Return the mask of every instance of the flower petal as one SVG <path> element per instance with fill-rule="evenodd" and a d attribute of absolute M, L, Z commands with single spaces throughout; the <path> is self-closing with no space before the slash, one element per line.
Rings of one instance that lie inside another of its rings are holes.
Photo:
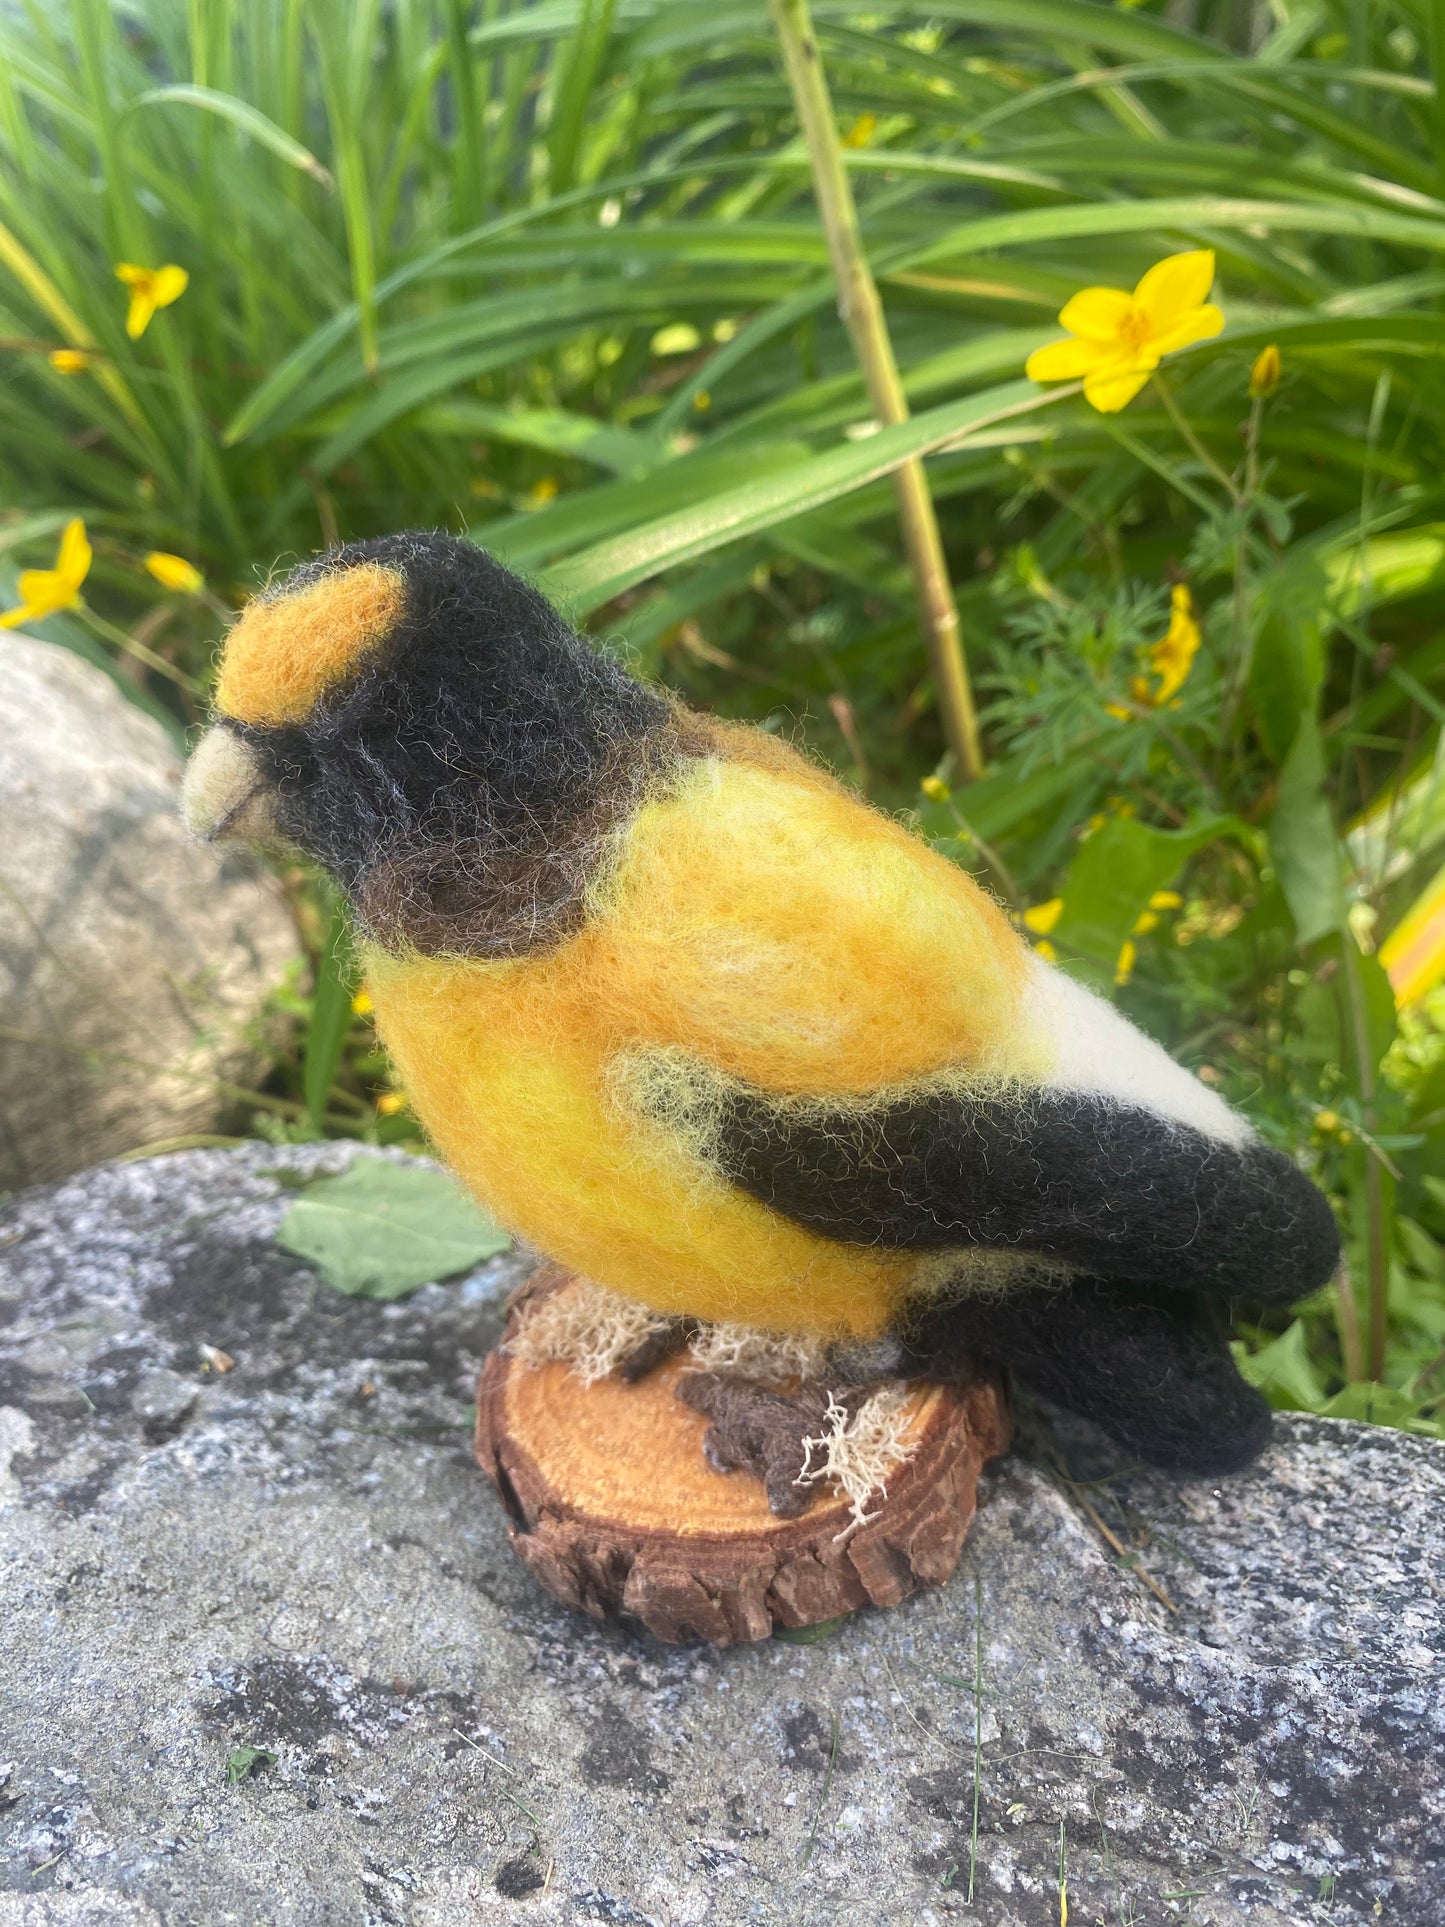
<path fill-rule="evenodd" d="M 1064 898 L 1056 897 L 1031 907 L 1023 912 L 1022 920 L 1026 927 L 1038 935 L 1046 936 L 1052 933 L 1059 921 L 1064 908 Z"/>
<path fill-rule="evenodd" d="M 167 264 L 156 270 L 153 279 L 153 295 L 155 307 L 163 308 L 173 303 L 185 292 L 189 282 L 189 272 L 176 264 Z"/>
<path fill-rule="evenodd" d="M 1041 382 L 1074 379 L 1097 366 L 1107 351 L 1102 345 L 1070 338 L 1049 344 L 1033 352 L 1025 364 L 1025 374 L 1030 379 Z"/>
<path fill-rule="evenodd" d="M 29 569 L 20 572 L 17 579 L 18 592 L 25 603 L 32 607 L 53 603 L 58 591 L 58 574 L 52 570 Z"/>
<path fill-rule="evenodd" d="M 1205 303 L 1214 279 L 1215 255 L 1212 249 L 1203 249 L 1173 255 L 1151 267 L 1140 280 L 1133 296 L 1134 302 L 1147 316 L 1153 333 L 1168 332 L 1188 311 Z"/>
<path fill-rule="evenodd" d="M 1147 383 L 1153 371 L 1151 367 L 1141 368 L 1136 365 L 1120 366 L 1115 363 L 1097 370 L 1085 377 L 1084 388 L 1085 399 L 1099 412 L 1111 413 L 1121 411 Z"/>
<path fill-rule="evenodd" d="M 151 277 L 151 270 L 139 265 L 130 263 L 118 263 L 114 270 L 116 277 L 128 286 L 135 287 L 148 282 Z"/>
<path fill-rule="evenodd" d="M 76 593 L 53 570 L 29 570 L 20 572 L 17 585 L 23 606 L 16 620 L 41 620 L 50 615 L 71 606 L 78 599 Z"/>
<path fill-rule="evenodd" d="M 1221 310 L 1212 304 L 1207 304 L 1189 312 L 1167 331 L 1154 336 L 1151 344 L 1155 352 L 1160 356 L 1174 352 L 1196 341 L 1215 337 L 1223 330 L 1225 323 Z"/>
<path fill-rule="evenodd" d="M 1072 297 L 1059 314 L 1059 323 L 1068 331 L 1089 341 L 1112 344 L 1117 340 L 1132 305 L 1130 296 L 1124 291 L 1107 287 L 1096 287 L 1083 290 Z"/>
<path fill-rule="evenodd" d="M 66 584 L 78 588 L 85 579 L 91 566 L 92 552 L 83 520 L 75 517 L 67 525 L 62 535 L 57 558 L 55 573 Z"/>
<path fill-rule="evenodd" d="M 155 312 L 154 293 L 148 284 L 137 284 L 131 296 L 126 321 L 126 333 L 132 340 L 139 339 L 144 333 Z"/>

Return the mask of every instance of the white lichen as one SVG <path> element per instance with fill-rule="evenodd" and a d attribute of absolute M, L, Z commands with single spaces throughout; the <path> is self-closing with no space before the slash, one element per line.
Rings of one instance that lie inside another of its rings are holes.
<path fill-rule="evenodd" d="M 878 1387 L 854 1414 L 830 1391 L 821 1435 L 804 1438 L 805 1461 L 796 1483 L 802 1486 L 828 1482 L 850 1502 L 850 1518 L 839 1538 L 846 1537 L 877 1515 L 866 1510 L 869 1497 L 887 1498 L 886 1481 L 893 1471 L 911 1456 L 915 1446 L 908 1442 L 908 1385 L 894 1381 Z"/>
<path fill-rule="evenodd" d="M 772 1385 L 783 1385 L 792 1380 L 815 1380 L 824 1375 L 827 1351 L 821 1342 L 806 1334 L 773 1333 L 736 1323 L 703 1324 L 688 1346 L 690 1359 L 697 1366 L 724 1376 L 754 1379 Z"/>
<path fill-rule="evenodd" d="M 523 1365 L 536 1366 L 546 1362 L 565 1362 L 585 1386 L 611 1375 L 645 1340 L 666 1327 L 668 1320 L 646 1307 L 587 1280 L 577 1279 L 562 1290 L 544 1293 L 524 1309 L 506 1343 L 506 1350 Z"/>

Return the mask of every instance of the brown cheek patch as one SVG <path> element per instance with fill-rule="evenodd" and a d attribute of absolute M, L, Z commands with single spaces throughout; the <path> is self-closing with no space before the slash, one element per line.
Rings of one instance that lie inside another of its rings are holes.
<path fill-rule="evenodd" d="M 227 639 L 214 700 L 218 711 L 239 721 L 260 727 L 299 723 L 310 714 L 319 696 L 387 637 L 404 609 L 405 579 L 395 571 L 370 562 L 325 577 L 293 595 L 251 604 Z"/>

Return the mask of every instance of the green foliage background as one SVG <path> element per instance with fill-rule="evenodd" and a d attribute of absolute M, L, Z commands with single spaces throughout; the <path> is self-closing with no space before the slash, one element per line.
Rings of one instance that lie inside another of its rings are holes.
<path fill-rule="evenodd" d="M 225 615 L 276 565 L 330 542 L 415 524 L 465 530 L 552 589 L 600 641 L 699 702 L 802 736 L 885 806 L 917 809 L 923 830 L 1019 909 L 1061 896 L 1055 948 L 1317 1172 L 1346 1224 L 1351 1282 L 1271 1327 L 1236 1309 L 1249 1368 L 1279 1402 L 1445 1431 L 1445 1040 L 1426 1007 L 1400 1020 L 1373 947 L 1440 863 L 1445 801 L 1435 780 L 1445 672 L 1445 111 L 1433 81 L 1438 9 L 1406 0 L 1107 6 L 1096 0 L 936 0 L 931 6 L 819 4 L 819 33 L 914 421 L 876 435 L 835 304 L 807 166 L 763 0 L 31 0 L 0 13 L 0 570 L 44 564 L 67 517 L 84 514 L 97 550 L 87 610 L 41 630 L 99 660 L 179 729 L 195 721 Z M 1099 282 L 1129 287 L 1155 259 L 1184 247 L 1215 248 L 1227 333 L 1170 361 L 1166 379 L 1187 436 L 1152 387 L 1117 418 L 1041 394 L 1020 373 L 1071 292 Z M 965 791 L 919 790 L 941 748 L 886 472 L 911 450 L 927 450 L 984 715 L 992 773 Z M 349 999 L 338 914 L 306 879 L 292 879 L 319 967 L 314 990 L 291 987 L 302 1040 L 270 1084 L 270 1129 L 406 1134 L 406 1114 L 375 1117 L 387 1073 Z M 1118 715 L 1181 579 L 1190 583 L 1205 639 L 1176 707 Z M 186 266 L 191 288 L 130 343 L 117 261 Z M 164 595 L 141 566 L 150 549 L 183 554 L 206 572 L 204 596 Z M 1250 364 L 1273 341 L 1285 370 L 1245 452 Z M 85 373 L 54 370 L 49 350 L 89 345 Z"/>

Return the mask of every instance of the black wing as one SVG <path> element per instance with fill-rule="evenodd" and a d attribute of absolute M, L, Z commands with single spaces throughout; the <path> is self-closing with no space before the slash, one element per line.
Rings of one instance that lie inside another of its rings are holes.
<path fill-rule="evenodd" d="M 1038 1254 L 1106 1279 L 1287 1303 L 1325 1284 L 1338 1261 L 1338 1233 L 1326 1199 L 1287 1157 L 1254 1138 L 1239 1148 L 1137 1108 L 1089 1095 L 1035 1090 L 1023 1095 L 974 1096 L 952 1091 L 922 1091 L 860 1106 L 784 1100 L 732 1083 L 722 1097 L 714 1152 L 730 1180 L 775 1210 L 829 1238 L 896 1249 L 998 1248 Z"/>

